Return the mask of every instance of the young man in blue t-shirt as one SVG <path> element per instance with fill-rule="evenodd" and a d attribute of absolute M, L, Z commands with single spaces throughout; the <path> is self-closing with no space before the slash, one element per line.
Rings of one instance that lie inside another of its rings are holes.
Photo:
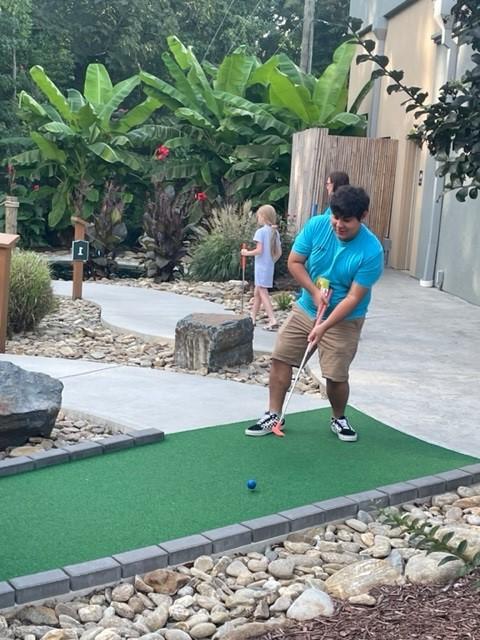
<path fill-rule="evenodd" d="M 316 216 L 310 219 L 295 240 L 288 261 L 289 271 L 303 289 L 293 310 L 279 331 L 272 356 L 269 384 L 269 411 L 244 432 L 250 436 L 269 435 L 280 417 L 285 397 L 291 382 L 292 367 L 298 367 L 309 341 L 317 345 L 322 375 L 326 380 L 327 395 L 332 408 L 331 428 L 341 441 L 357 441 L 357 434 L 345 415 L 349 394 L 349 368 L 355 354 L 371 295 L 371 288 L 382 274 L 384 261 L 382 245 L 376 237 L 362 222 L 368 212 L 369 198 L 363 189 L 351 186 L 341 186 L 332 196 L 330 204 L 331 215 Z M 325 302 L 328 306 L 323 321 L 315 326 L 317 310 Z M 332 292 L 329 298 L 317 285 L 323 279 L 328 280 Z"/>

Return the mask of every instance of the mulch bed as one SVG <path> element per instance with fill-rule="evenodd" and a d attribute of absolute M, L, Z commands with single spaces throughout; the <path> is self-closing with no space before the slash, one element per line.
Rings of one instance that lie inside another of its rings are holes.
<path fill-rule="evenodd" d="M 377 605 L 371 608 L 356 606 L 343 602 L 339 606 L 334 617 L 317 619 L 272 632 L 262 637 L 263 640 L 433 640 L 480 640 L 480 612 L 479 608 L 480 592 L 480 571 L 473 575 L 459 580 L 449 587 L 411 585 L 400 587 L 384 587 L 371 591 L 377 599 Z"/>

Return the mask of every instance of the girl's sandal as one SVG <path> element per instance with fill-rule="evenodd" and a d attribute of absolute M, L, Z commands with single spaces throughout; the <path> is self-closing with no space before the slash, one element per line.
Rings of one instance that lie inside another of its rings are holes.
<path fill-rule="evenodd" d="M 279 326 L 278 323 L 276 323 L 268 325 L 265 327 L 264 328 L 266 331 L 275 332 L 277 331 Z"/>

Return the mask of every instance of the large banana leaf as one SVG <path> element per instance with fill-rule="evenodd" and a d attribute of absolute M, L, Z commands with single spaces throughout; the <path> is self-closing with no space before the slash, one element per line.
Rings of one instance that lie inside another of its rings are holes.
<path fill-rule="evenodd" d="M 46 74 L 42 67 L 36 65 L 30 69 L 30 74 L 35 83 L 53 106 L 61 115 L 65 119 L 70 122 L 76 117 L 70 108 L 69 103 L 57 87 Z"/>
<path fill-rule="evenodd" d="M 287 125 L 270 114 L 268 110 L 268 105 L 264 105 L 253 103 L 243 98 L 224 92 L 216 91 L 215 95 L 227 105 L 231 107 L 229 110 L 230 115 L 239 115 L 249 117 L 266 130 L 270 129 L 274 129 L 282 135 L 289 136 L 295 134 L 295 129 Z"/>
<path fill-rule="evenodd" d="M 260 66 L 254 70 L 249 79 L 247 86 L 251 86 L 255 84 L 261 84 L 265 86 L 269 85 L 271 73 L 278 67 L 279 60 L 279 56 L 273 56 Z"/>
<path fill-rule="evenodd" d="M 191 84 L 196 84 L 200 89 L 204 100 L 209 110 L 218 117 L 220 117 L 220 109 L 208 80 L 202 67 L 191 50 L 186 48 L 176 36 L 168 36 L 167 41 L 170 49 L 180 67 L 184 70 L 189 70 L 187 76 Z"/>
<path fill-rule="evenodd" d="M 56 122 L 51 122 L 46 124 L 41 128 L 48 132 L 57 134 L 60 139 L 68 137 L 72 137 L 76 135 L 76 132 L 69 126 L 64 123 Z"/>
<path fill-rule="evenodd" d="M 32 132 L 31 137 L 34 142 L 38 146 L 43 157 L 48 160 L 53 160 L 62 164 L 66 162 L 66 156 L 63 150 L 58 147 L 55 143 L 49 140 L 37 132 Z"/>
<path fill-rule="evenodd" d="M 324 124 L 336 114 L 344 110 L 345 106 L 341 104 L 344 97 L 344 91 L 348 78 L 351 64 L 357 45 L 350 41 L 342 44 L 335 51 L 333 57 L 333 62 L 327 68 L 319 79 L 317 80 L 313 96 L 313 100 L 319 109 L 319 124 Z"/>
<path fill-rule="evenodd" d="M 201 97 L 200 91 L 194 86 L 192 86 L 184 74 L 182 70 L 169 53 L 166 52 L 162 54 L 162 59 L 170 75 L 174 81 L 176 86 L 185 97 L 185 106 L 195 110 L 199 110 L 204 101 Z"/>
<path fill-rule="evenodd" d="M 28 110 L 32 113 L 43 118 L 47 118 L 47 114 L 43 106 L 38 103 L 34 98 L 24 91 L 19 94 L 19 108 Z"/>
<path fill-rule="evenodd" d="M 109 121 L 111 116 L 138 84 L 140 84 L 140 78 L 136 75 L 120 82 L 113 87 L 110 98 L 104 105 L 99 108 L 98 115 L 101 120 L 103 128 L 107 130 L 109 127 Z"/>
<path fill-rule="evenodd" d="M 143 102 L 137 105 L 118 121 L 116 125 L 112 126 L 112 129 L 120 133 L 128 133 L 132 128 L 142 124 L 158 109 L 162 106 L 162 101 L 152 97 L 147 97 Z"/>
<path fill-rule="evenodd" d="M 358 94 L 354 100 L 349 110 L 350 114 L 351 113 L 357 114 L 359 109 L 363 102 L 365 98 L 371 90 L 375 81 L 371 77 L 360 90 Z"/>
<path fill-rule="evenodd" d="M 271 73 L 269 90 L 270 98 L 270 102 L 275 105 L 283 107 L 293 112 L 307 125 L 312 125 L 318 121 L 319 113 L 318 107 L 313 103 L 309 92 L 303 85 L 295 85 L 286 75 L 276 69 Z"/>
<path fill-rule="evenodd" d="M 48 220 L 49 226 L 53 228 L 57 226 L 61 221 L 64 216 L 66 210 L 67 204 L 67 198 L 64 190 L 59 188 L 53 196 L 52 203 L 52 208 L 48 216 Z"/>
<path fill-rule="evenodd" d="M 327 122 L 326 125 L 329 129 L 334 131 L 339 129 L 343 129 L 347 127 L 360 128 L 363 132 L 366 128 L 366 119 L 363 117 L 356 114 L 350 113 L 341 113 L 335 115 L 332 119 Z"/>
<path fill-rule="evenodd" d="M 86 103 L 84 97 L 78 90 L 74 89 L 67 89 L 67 98 L 69 106 L 72 112 L 77 113 Z"/>
<path fill-rule="evenodd" d="M 158 125 L 146 125 L 130 131 L 125 134 L 133 146 L 151 143 L 155 144 L 159 142 L 165 143 L 163 142 L 173 136 L 177 136 L 179 132 L 177 128 Z"/>
<path fill-rule="evenodd" d="M 252 72 L 259 64 L 255 56 L 246 54 L 243 46 L 232 53 L 232 54 L 225 57 L 219 68 L 216 80 L 213 85 L 216 90 L 228 92 L 239 96 L 244 97 L 245 92 L 249 78 Z"/>
<path fill-rule="evenodd" d="M 29 150 L 16 155 L 10 159 L 11 163 L 15 166 L 26 166 L 37 165 L 41 160 L 41 154 L 39 149 L 32 149 L 34 150 Z"/>
<path fill-rule="evenodd" d="M 215 131 L 216 127 L 206 118 L 199 113 L 187 108 L 180 108 L 175 111 L 175 115 L 180 119 L 185 119 L 192 125 L 203 129 L 207 129 L 211 131 Z"/>
<path fill-rule="evenodd" d="M 107 70 L 103 64 L 94 63 L 87 66 L 84 87 L 84 95 L 86 99 L 96 107 L 106 104 L 111 98 L 113 87 L 110 77 Z"/>
<path fill-rule="evenodd" d="M 173 101 L 176 103 L 177 107 L 188 106 L 188 98 L 179 90 L 171 85 L 151 74 L 142 71 L 139 75 L 140 79 L 147 85 L 155 89 L 155 94 L 160 101 L 166 102 L 165 97 L 173 98 Z M 169 108 L 172 108 L 170 102 Z"/>
<path fill-rule="evenodd" d="M 197 161 L 188 161 L 186 162 L 180 162 L 172 163 L 165 167 L 163 172 L 164 176 L 167 180 L 180 179 L 190 178 L 198 175 L 200 171 L 200 163 Z"/>

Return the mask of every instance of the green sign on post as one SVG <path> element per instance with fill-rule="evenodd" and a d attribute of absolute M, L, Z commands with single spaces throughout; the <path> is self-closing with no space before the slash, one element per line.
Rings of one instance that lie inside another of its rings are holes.
<path fill-rule="evenodd" d="M 89 242 L 85 240 L 74 240 L 72 243 L 72 260 L 75 261 L 85 262 L 88 261 L 89 255 Z"/>

